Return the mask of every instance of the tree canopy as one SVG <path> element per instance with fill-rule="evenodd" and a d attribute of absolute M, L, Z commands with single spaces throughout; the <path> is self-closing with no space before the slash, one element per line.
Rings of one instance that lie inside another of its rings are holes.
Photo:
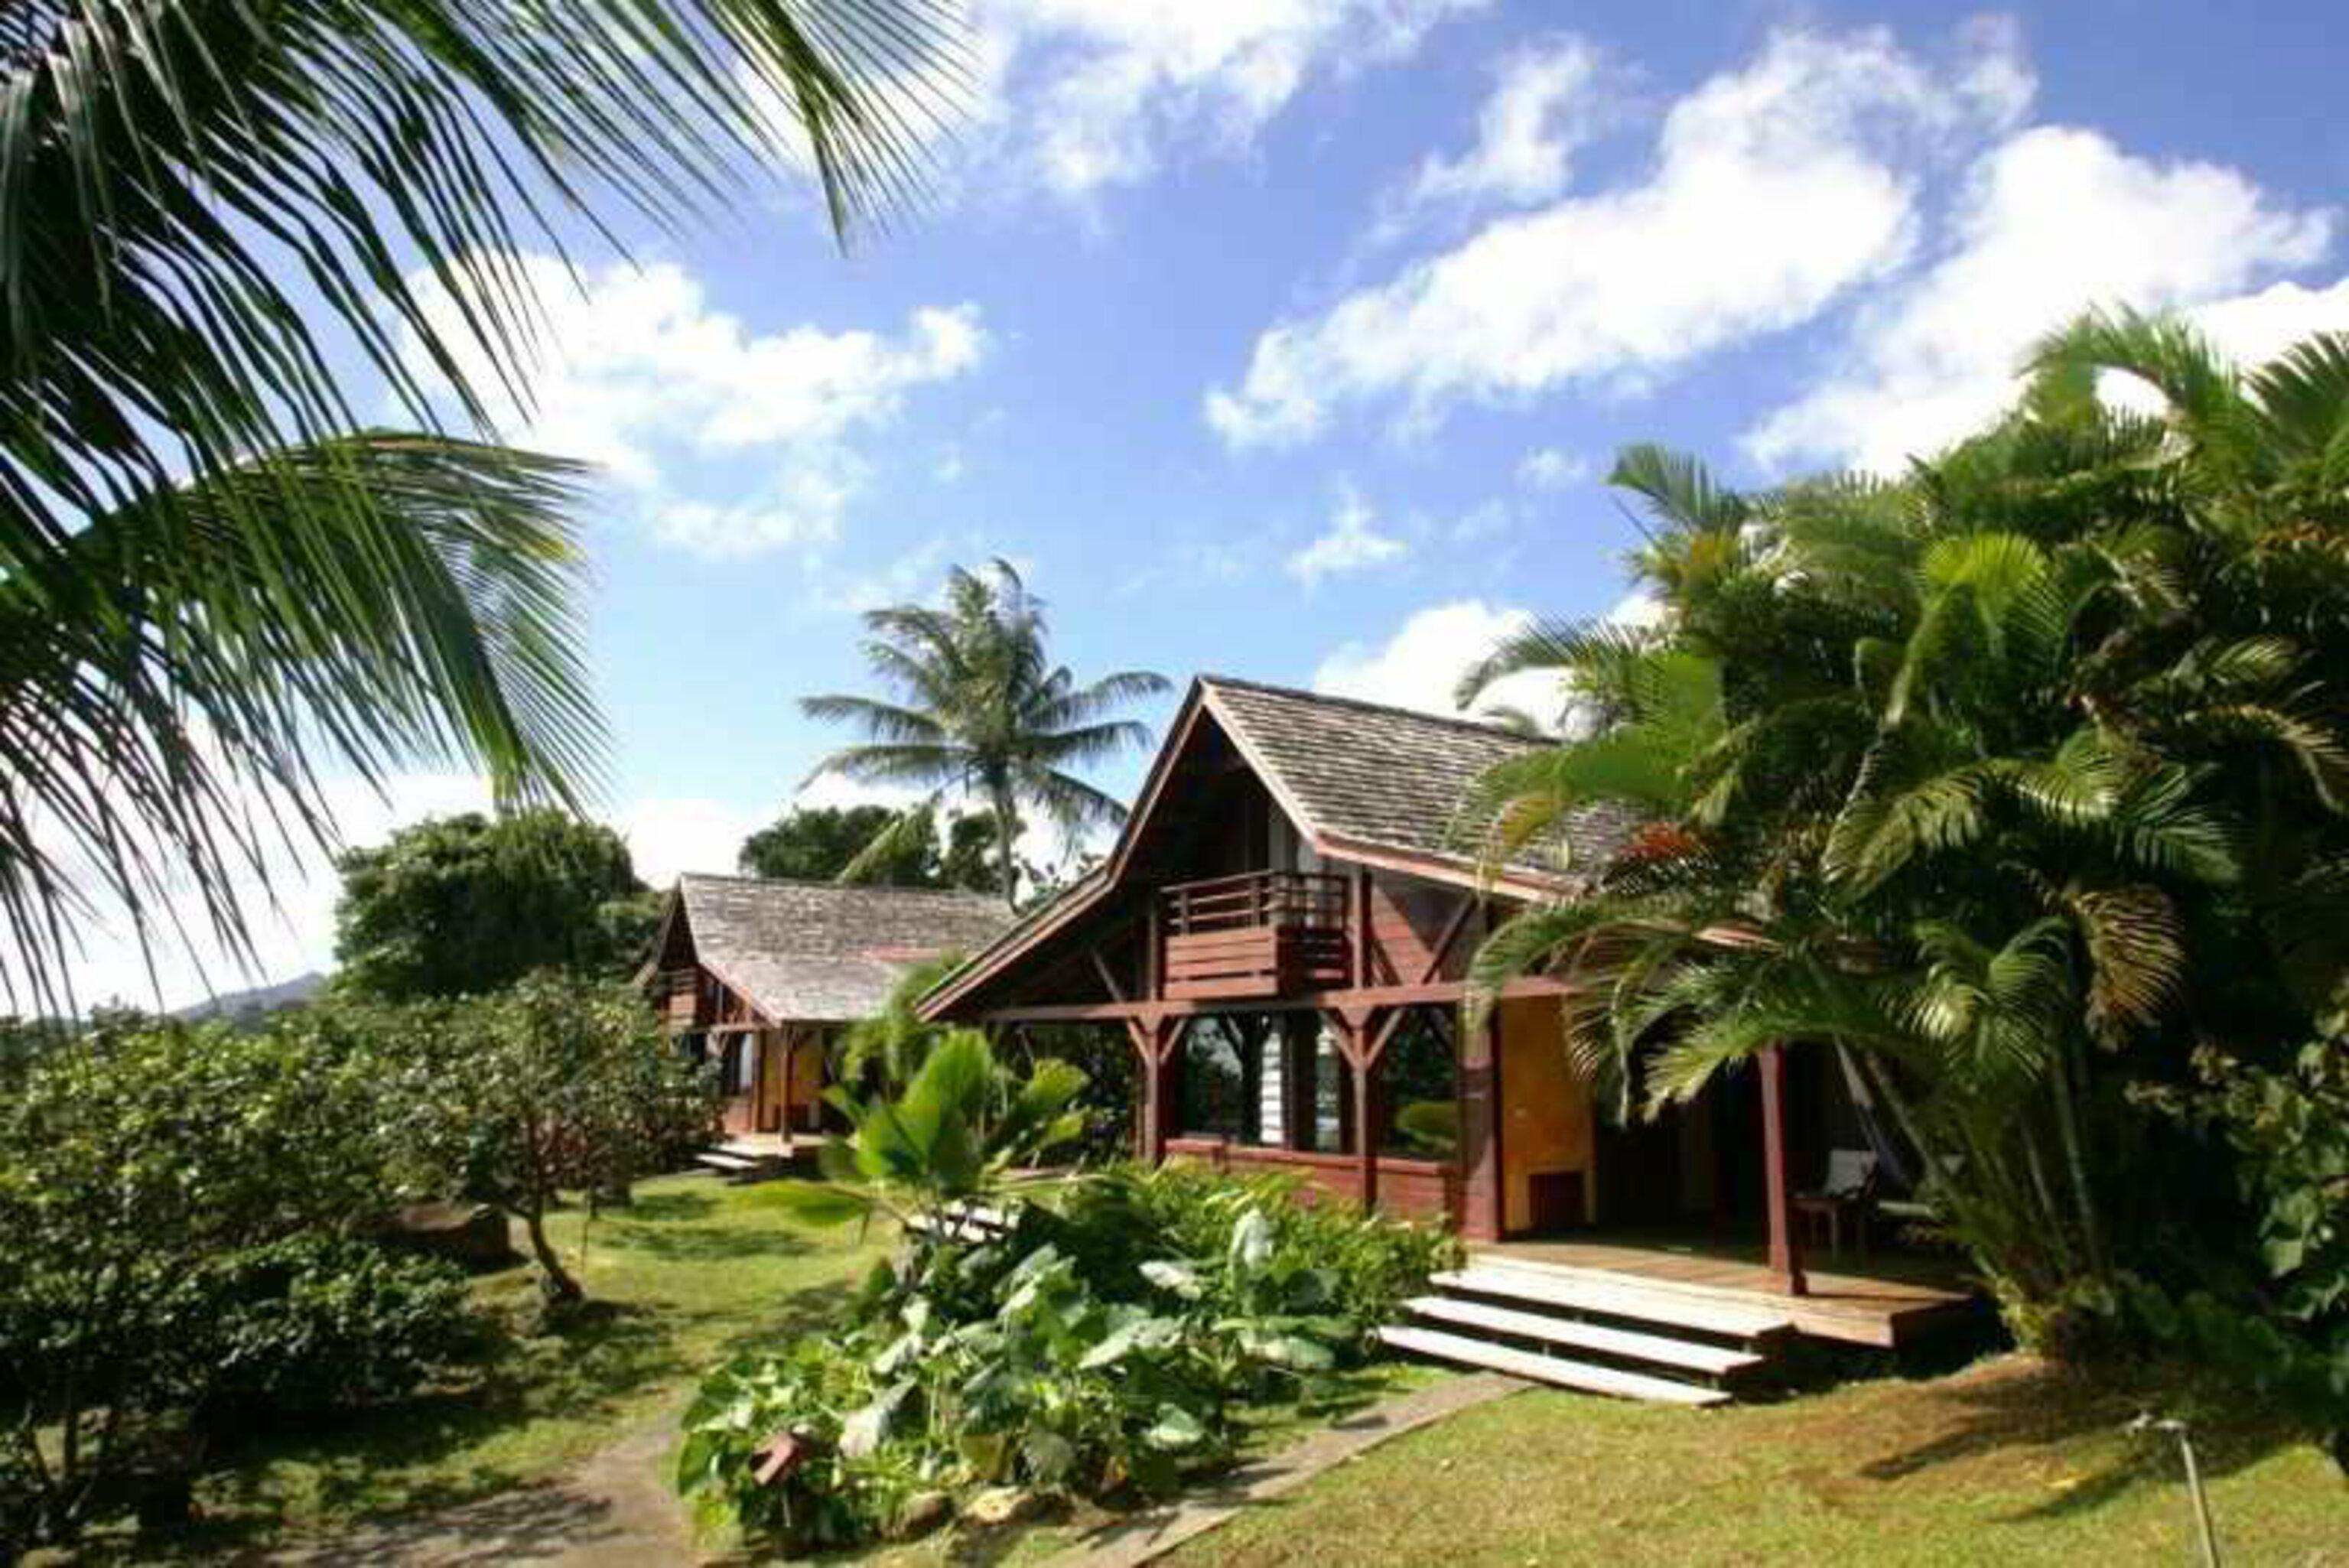
<path fill-rule="evenodd" d="M 794 807 L 745 840 L 738 856 L 738 869 L 748 875 L 810 881 L 833 881 L 853 872 L 853 880 L 872 884 L 992 891 L 999 883 L 995 854 L 997 832 L 992 816 L 973 811 L 947 818 L 946 845 L 938 843 L 936 811 L 902 812 L 879 804 L 848 807 Z"/>
<path fill-rule="evenodd" d="M 337 988 L 383 1001 L 473 995 L 506 988 L 534 970 L 556 969 L 585 976 L 621 979 L 643 957 L 657 918 L 657 898 L 636 877 L 626 844 L 614 830 L 548 808 L 492 816 L 472 813 L 432 820 L 398 830 L 382 846 L 351 851 L 339 860 L 344 887 L 336 910 Z"/>

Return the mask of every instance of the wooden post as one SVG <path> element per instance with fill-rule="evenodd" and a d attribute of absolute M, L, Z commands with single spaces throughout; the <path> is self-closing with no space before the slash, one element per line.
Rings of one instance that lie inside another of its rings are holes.
<path fill-rule="evenodd" d="M 1157 1117 L 1156 1101 L 1160 1087 L 1157 1077 L 1154 1039 L 1154 1030 L 1139 1020 L 1127 1020 L 1129 1041 L 1136 1055 L 1138 1099 L 1133 1129 L 1133 1156 L 1139 1162 L 1154 1163 L 1153 1131 Z"/>
<path fill-rule="evenodd" d="M 1371 985 L 1371 877 L 1368 868 L 1357 866 L 1348 884 L 1348 935 L 1351 984 L 1358 988 Z"/>
<path fill-rule="evenodd" d="M 1350 1132 L 1356 1158 L 1361 1200 L 1365 1212 L 1374 1212 L 1378 1203 L 1379 1096 L 1380 1086 L 1379 1056 L 1371 1049 L 1370 1015 L 1349 1008 L 1330 1014 L 1338 1034 L 1340 1053 L 1350 1069 Z"/>
<path fill-rule="evenodd" d="M 1462 1193 L 1461 1233 L 1473 1241 L 1498 1241 L 1503 1234 L 1504 1222 L 1501 1170 L 1501 1091 L 1499 1009 L 1495 1006 L 1480 1030 L 1457 1030 L 1460 1142 L 1456 1153 Z"/>
<path fill-rule="evenodd" d="M 795 1130 L 792 1098 L 795 1076 L 795 1059 L 798 1042 L 798 1030 L 787 1026 L 780 1032 L 782 1047 L 781 1107 L 779 1127 L 788 1148 L 790 1140 Z"/>
<path fill-rule="evenodd" d="M 1286 1098 L 1283 1119 L 1286 1145 L 1293 1150 L 1309 1150 L 1317 1148 L 1319 1133 L 1318 1068 L 1319 1015 L 1309 1011 L 1281 1014 L 1276 1023 L 1284 1053 L 1283 1093 Z"/>
<path fill-rule="evenodd" d="M 1163 999 L 1164 956 L 1164 953 L 1159 897 L 1154 893 L 1148 901 L 1143 963 L 1143 1000 L 1154 1002 Z"/>
<path fill-rule="evenodd" d="M 1799 1296 L 1807 1294 L 1799 1238 L 1793 1226 L 1785 1109 L 1785 1063 L 1782 1046 L 1763 1050 L 1759 1061 L 1764 1140 L 1765 1194 L 1768 1232 L 1768 1267 L 1778 1275 L 1785 1294 Z"/>

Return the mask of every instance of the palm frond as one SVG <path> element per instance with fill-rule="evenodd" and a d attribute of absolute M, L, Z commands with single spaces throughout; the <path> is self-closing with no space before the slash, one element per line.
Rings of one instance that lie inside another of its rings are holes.
<path fill-rule="evenodd" d="M 603 729 L 587 682 L 572 600 L 582 567 L 567 514 L 579 504 L 582 470 L 574 464 L 440 438 L 360 436 L 301 449 L 100 515 L 65 546 L 65 572 L 29 571 L 0 584 L 0 910 L 19 954 L 11 994 L 56 1004 L 78 884 L 129 911 L 143 944 L 180 882 L 195 890 L 215 938 L 239 956 L 244 952 L 240 878 L 268 883 L 274 848 L 333 841 L 324 787 L 309 761 L 316 738 L 371 783 L 410 759 L 481 769 L 503 799 L 582 802 L 597 779 Z"/>
<path fill-rule="evenodd" d="M 1654 517 L 1675 528 L 1699 533 L 1733 531 L 1748 521 L 1752 510 L 1743 496 L 1718 486 L 1704 465 L 1693 458 L 1648 443 L 1622 448 L 1606 482 L 1640 496 Z"/>
<path fill-rule="evenodd" d="M 821 720 L 854 724 L 865 734 L 887 744 L 936 745 L 946 740 L 945 731 L 934 716 L 894 704 L 852 695 L 824 694 L 801 698 L 799 706 L 805 716 Z"/>

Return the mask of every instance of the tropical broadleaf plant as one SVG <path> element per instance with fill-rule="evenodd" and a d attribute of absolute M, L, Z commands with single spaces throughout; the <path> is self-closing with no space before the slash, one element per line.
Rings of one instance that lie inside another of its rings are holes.
<path fill-rule="evenodd" d="M 1053 1058 L 1041 1061 L 1023 1078 L 1000 1066 L 984 1033 L 953 1028 L 938 1040 L 902 1091 L 862 1099 L 837 1085 L 826 1098 L 850 1122 L 850 1132 L 827 1140 L 817 1154 L 823 1182 L 782 1181 L 761 1191 L 767 1199 L 815 1223 L 846 1223 L 886 1215 L 926 1240 L 953 1231 L 962 1212 L 995 1206 L 1030 1181 L 1022 1170 L 1082 1136 L 1085 1114 L 1073 1107 L 1087 1079 L 1079 1068 Z"/>

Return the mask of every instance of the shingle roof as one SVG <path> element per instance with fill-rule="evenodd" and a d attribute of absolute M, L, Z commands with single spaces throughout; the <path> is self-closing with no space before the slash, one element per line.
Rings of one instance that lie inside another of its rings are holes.
<path fill-rule="evenodd" d="M 1273 778 L 1268 780 L 1307 820 L 1299 825 L 1317 837 L 1459 861 L 1474 858 L 1454 834 L 1456 813 L 1472 783 L 1486 768 L 1556 742 L 1473 719 L 1446 717 L 1362 701 L 1218 676 L 1201 676 L 1201 683 L 1244 751 Z M 1592 870 L 1620 849 L 1636 821 L 1630 813 L 1611 806 L 1593 806 L 1572 814 L 1565 828 L 1569 866 Z M 1552 863 L 1526 868 L 1556 872 Z"/>
<path fill-rule="evenodd" d="M 1306 832 L 1339 852 L 1383 850 L 1457 875 L 1481 876 L 1473 850 L 1453 838 L 1454 820 L 1469 786 L 1486 767 L 1556 742 L 1495 725 L 1227 677 L 1202 676 L 1194 693 L 1230 732 L 1233 740 Z M 923 1006 L 930 1015 L 1015 963 L 1021 953 L 1116 891 L 1123 861 L 1144 824 L 1130 820 L 1112 857 L 1000 934 L 926 995 Z M 1537 897 L 1566 889 L 1619 852 L 1639 823 L 1636 815 L 1609 804 L 1573 812 L 1565 828 L 1569 876 L 1551 859 L 1507 868 L 1520 890 L 1531 886 Z M 1180 739 L 1170 740 L 1153 767 L 1153 779 L 1164 778 Z"/>
<path fill-rule="evenodd" d="M 874 1015 L 907 966 L 944 951 L 972 952 L 988 945 L 1010 922 L 1001 903 L 986 895 L 957 891 L 858 886 L 687 872 L 676 887 L 698 960 L 777 1020 L 847 1021 Z"/>

